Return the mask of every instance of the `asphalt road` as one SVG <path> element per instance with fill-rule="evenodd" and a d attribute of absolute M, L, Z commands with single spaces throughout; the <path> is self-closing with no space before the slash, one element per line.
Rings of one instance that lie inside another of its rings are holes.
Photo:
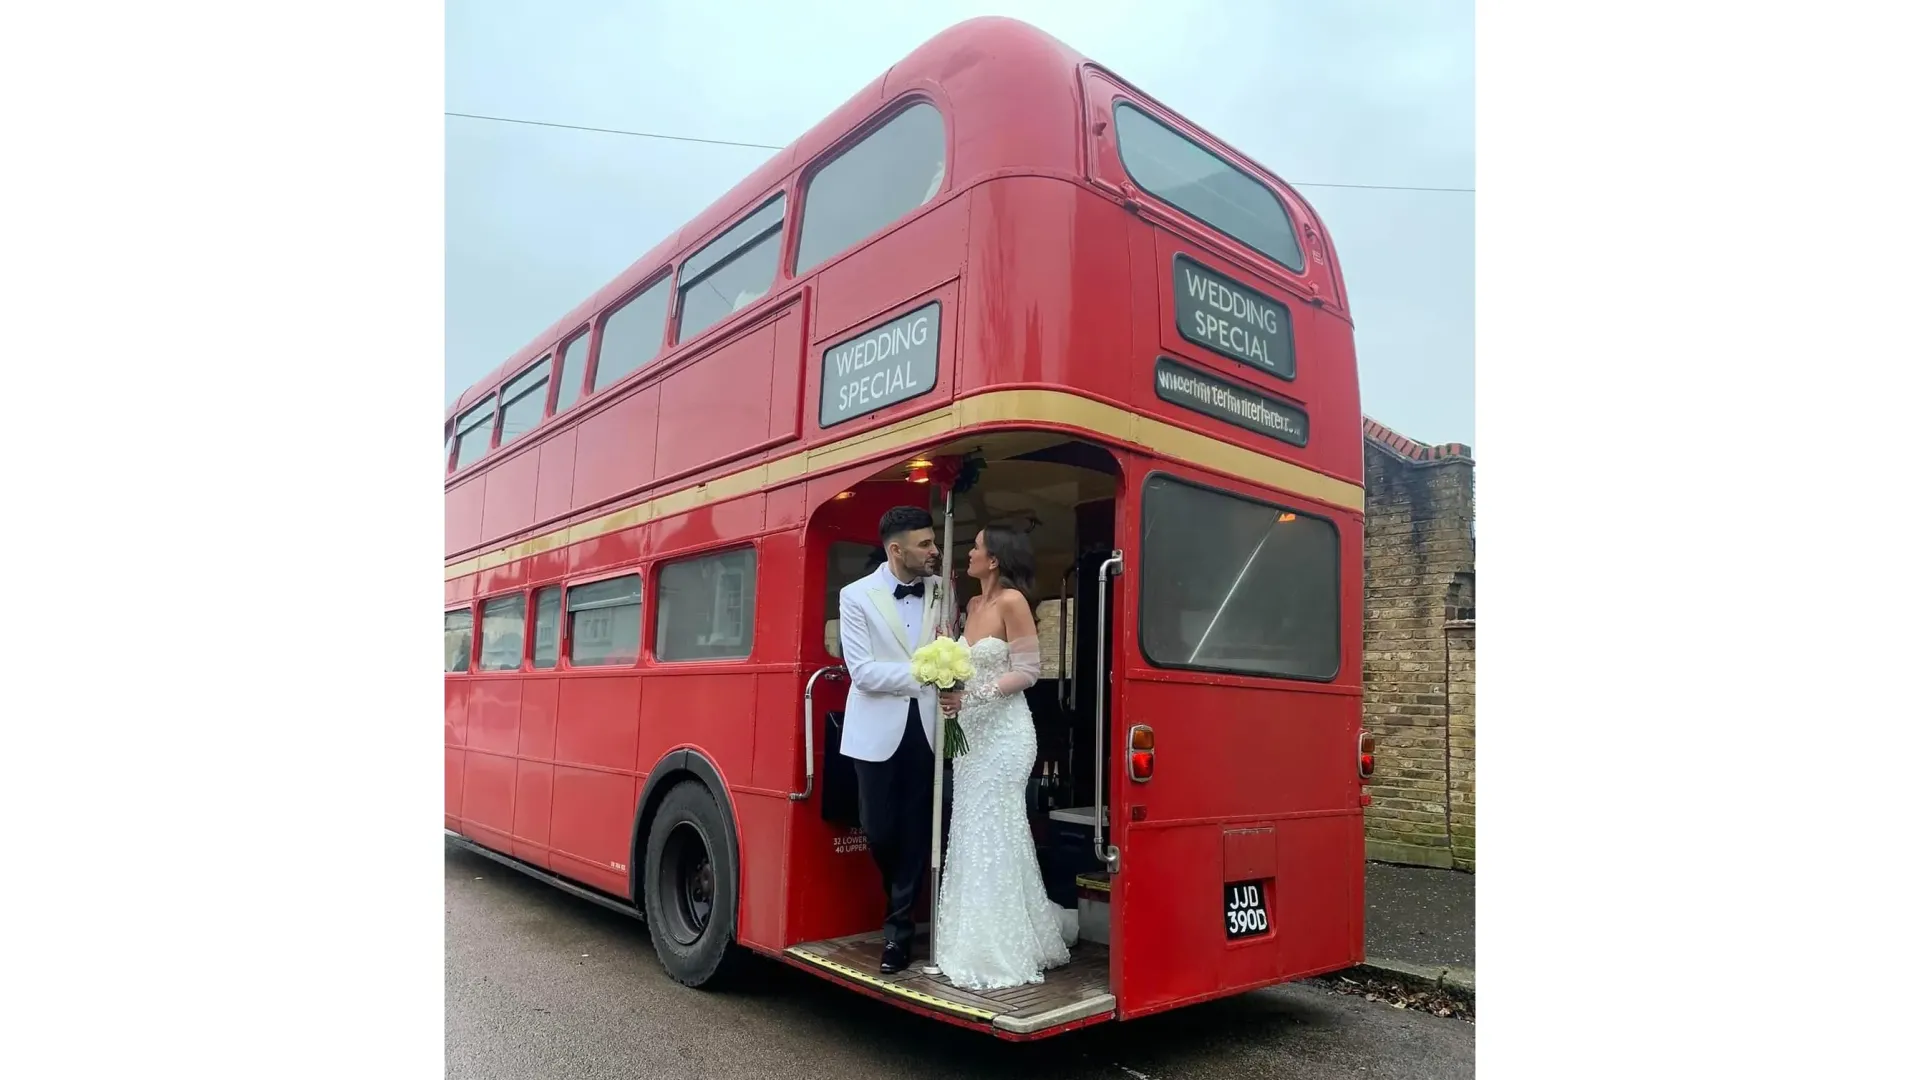
<path fill-rule="evenodd" d="M 1474 1075 L 1474 1026 L 1304 985 L 1281 987 L 1126 1024 L 1108 1024 L 1037 1043 L 1011 1044 L 908 1014 L 773 961 L 755 961 L 743 987 L 713 994 L 681 988 L 662 973 L 644 926 L 449 845 L 446 856 L 446 1063 L 449 1080 L 748 1078 L 876 1080 L 1038 1076 L 1051 1080 L 1248 1080 L 1265 1077 L 1437 1080 Z"/>

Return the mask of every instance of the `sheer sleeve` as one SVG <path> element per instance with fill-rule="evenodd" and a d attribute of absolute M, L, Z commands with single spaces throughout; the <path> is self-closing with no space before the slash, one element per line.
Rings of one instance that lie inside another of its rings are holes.
<path fill-rule="evenodd" d="M 1010 671 L 996 680 L 996 688 L 999 695 L 1004 696 L 1027 689 L 1038 681 L 1041 665 L 1041 655 L 1037 636 L 1025 636 L 1009 642 L 1010 662 Z"/>

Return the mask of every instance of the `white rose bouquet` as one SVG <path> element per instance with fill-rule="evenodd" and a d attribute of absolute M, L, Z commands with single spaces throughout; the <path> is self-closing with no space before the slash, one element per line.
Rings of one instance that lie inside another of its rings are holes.
<path fill-rule="evenodd" d="M 964 689 L 965 680 L 974 675 L 968 648 L 953 638 L 941 636 L 914 652 L 911 658 L 911 674 L 916 681 L 943 691 Z M 945 716 L 946 725 L 945 742 L 948 758 L 966 753 L 966 739 L 956 715 L 949 714 Z"/>

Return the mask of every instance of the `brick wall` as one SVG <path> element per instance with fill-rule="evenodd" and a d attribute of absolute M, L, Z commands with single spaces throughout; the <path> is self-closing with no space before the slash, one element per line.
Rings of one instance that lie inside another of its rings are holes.
<path fill-rule="evenodd" d="M 1367 517 L 1365 543 L 1364 719 L 1377 740 L 1376 767 L 1366 819 L 1369 858 L 1393 862 L 1472 869 L 1474 848 L 1473 717 L 1473 464 L 1465 447 L 1421 445 L 1369 421 L 1366 454 Z"/>
<path fill-rule="evenodd" d="M 1475 629 L 1473 620 L 1450 622 L 1447 631 L 1449 654 L 1449 829 L 1454 867 L 1471 871 L 1474 867 L 1475 781 L 1474 752 L 1474 679 Z"/>

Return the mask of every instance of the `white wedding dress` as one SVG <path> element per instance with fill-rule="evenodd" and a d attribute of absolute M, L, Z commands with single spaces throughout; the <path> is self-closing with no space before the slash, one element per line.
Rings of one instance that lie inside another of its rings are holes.
<path fill-rule="evenodd" d="M 937 910 L 934 961 L 943 976 L 958 988 L 988 990 L 1044 981 L 1042 971 L 1069 961 L 1062 913 L 1045 894 L 1027 814 L 1027 788 L 1036 756 L 1036 730 L 1023 691 L 1038 679 L 1038 639 L 1026 638 L 1014 645 L 992 637 L 968 644 L 975 677 L 968 680 L 959 719 L 968 752 L 954 757 L 952 818 Z"/>

